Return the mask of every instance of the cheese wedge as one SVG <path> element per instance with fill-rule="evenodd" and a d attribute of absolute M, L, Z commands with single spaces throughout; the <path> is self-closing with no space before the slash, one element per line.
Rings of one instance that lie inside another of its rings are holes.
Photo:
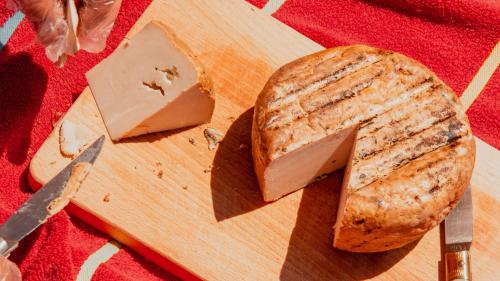
<path fill-rule="evenodd" d="M 357 252 L 376 252 L 400 247 L 419 238 L 427 231 L 442 221 L 459 200 L 466 189 L 471 176 L 475 158 L 475 144 L 466 115 L 454 92 L 423 65 L 401 54 L 359 45 L 326 50 L 300 59 L 282 67 L 270 79 L 259 96 L 255 107 L 252 134 L 254 166 L 265 202 L 272 201 L 303 187 L 346 165 L 334 236 L 334 247 Z"/>
<path fill-rule="evenodd" d="M 131 39 L 124 42 L 106 59 L 89 71 L 86 75 L 92 92 L 107 129 L 112 140 L 118 140 L 123 138 L 206 123 L 210 121 L 214 108 L 215 101 L 211 91 L 211 85 L 202 69 L 195 61 L 193 56 L 187 47 L 177 39 L 175 35 L 160 23 L 152 21 Z"/>

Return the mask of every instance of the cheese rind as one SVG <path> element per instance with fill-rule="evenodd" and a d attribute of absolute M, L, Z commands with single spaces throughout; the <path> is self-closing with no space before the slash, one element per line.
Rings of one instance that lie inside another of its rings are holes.
<path fill-rule="evenodd" d="M 400 54 L 365 46 L 357 45 L 331 49 L 307 56 L 282 67 L 270 79 L 259 96 L 255 107 L 252 134 L 254 167 L 265 202 L 275 200 L 314 181 L 318 173 L 331 172 L 347 164 L 335 228 L 334 247 L 359 252 L 376 252 L 400 247 L 420 237 L 444 218 L 460 199 L 470 179 L 475 159 L 475 144 L 465 112 L 453 91 L 423 65 Z M 337 164 L 324 169 L 327 158 L 338 158 Z M 345 142 L 330 142 L 337 137 L 345 138 Z M 352 137 L 345 137 L 345 132 Z"/>
<path fill-rule="evenodd" d="M 89 84 L 108 131 L 113 140 L 118 140 L 122 138 L 205 123 L 209 121 L 213 112 L 215 102 L 214 97 L 211 93 L 211 84 L 201 67 L 196 63 L 190 51 L 173 33 L 160 23 L 152 21 L 131 39 L 122 44 L 107 58 L 87 73 Z"/>

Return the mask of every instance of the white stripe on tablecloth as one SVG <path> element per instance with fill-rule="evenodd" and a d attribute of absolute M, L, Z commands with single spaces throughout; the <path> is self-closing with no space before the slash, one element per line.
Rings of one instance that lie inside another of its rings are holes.
<path fill-rule="evenodd" d="M 0 26 L 0 51 L 5 46 L 16 29 L 24 17 L 23 13 L 19 11 L 18 11 L 12 15 L 4 24 L 3 26 Z"/>
<path fill-rule="evenodd" d="M 269 0 L 261 10 L 268 14 L 272 14 L 278 10 L 284 3 L 287 0 Z"/>
<path fill-rule="evenodd" d="M 122 245 L 115 241 L 111 241 L 105 244 L 105 245 L 89 256 L 80 269 L 76 281 L 90 281 L 100 264 L 101 264 L 109 260 L 113 255 L 119 251 Z"/>
<path fill-rule="evenodd" d="M 471 105 L 474 101 L 479 95 L 484 88 L 491 77 L 500 63 L 500 40 L 494 48 L 488 57 L 484 62 L 472 80 L 464 91 L 460 99 L 466 111 Z"/>

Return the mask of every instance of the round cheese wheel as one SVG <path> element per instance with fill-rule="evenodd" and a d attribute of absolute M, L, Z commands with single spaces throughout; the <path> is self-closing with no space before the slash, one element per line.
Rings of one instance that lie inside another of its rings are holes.
<path fill-rule="evenodd" d="M 334 232 L 334 247 L 356 252 L 376 252 L 397 248 L 415 240 L 442 221 L 458 202 L 468 186 L 475 159 L 475 144 L 466 115 L 455 93 L 430 70 L 414 60 L 395 52 L 359 45 L 329 49 L 301 58 L 284 66 L 274 73 L 259 96 L 255 107 L 252 134 L 254 166 L 264 200 L 272 201 L 309 184 L 340 168 L 346 167 Z"/>

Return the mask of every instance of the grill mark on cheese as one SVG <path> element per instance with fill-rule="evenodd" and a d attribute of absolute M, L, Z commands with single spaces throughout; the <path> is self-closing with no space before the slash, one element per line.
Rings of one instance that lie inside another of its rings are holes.
<path fill-rule="evenodd" d="M 269 104 L 269 110 L 276 110 L 286 105 L 295 101 L 302 96 L 304 96 L 323 88 L 334 82 L 339 80 L 364 68 L 381 60 L 381 58 L 374 55 L 362 55 L 357 57 L 355 61 L 344 60 L 340 60 L 340 62 L 335 61 L 340 67 L 333 72 L 329 72 L 325 76 L 324 72 L 318 71 L 316 75 L 311 75 L 314 80 L 310 81 L 308 79 L 300 82 L 300 84 L 291 87 L 287 86 L 274 89 L 277 94 L 276 98 Z"/>
<path fill-rule="evenodd" d="M 325 132 L 316 132 L 316 136 L 309 141 L 313 141 L 327 134 L 336 132 L 331 130 L 329 124 L 334 125 L 339 122 L 343 122 L 339 129 L 343 129 L 369 119 L 388 110 L 393 107 L 405 102 L 409 99 L 428 90 L 434 83 L 433 78 L 420 68 L 412 65 L 398 65 L 399 61 L 395 61 L 397 67 L 388 67 L 390 70 L 377 79 L 369 86 L 368 97 L 360 101 L 365 107 L 361 109 L 367 116 L 354 112 L 356 108 L 348 108 L 350 115 L 343 112 L 342 108 L 337 108 L 343 106 L 342 100 L 325 108 L 320 108 L 303 119 L 299 119 L 288 117 L 289 120 L 295 119 L 295 122 L 286 122 L 280 127 L 273 127 L 268 129 L 285 134 L 288 130 L 291 133 L 287 139 L 279 139 L 280 144 L 276 142 L 264 145 L 272 150 L 269 150 L 277 154 L 271 156 L 271 159 L 278 157 L 285 151 L 289 151 L 308 143 L 308 141 L 301 141 L 300 137 L 294 138 L 292 143 L 287 147 L 283 148 L 282 143 L 290 142 L 292 135 L 297 135 L 292 132 L 294 126 L 311 128 L 312 133 L 319 128 Z M 267 122 L 260 122 L 261 126 L 263 124 L 276 122 L 288 113 L 289 115 L 296 116 L 301 114 L 301 108 L 297 106 L 295 108 L 284 111 L 279 115 L 268 116 Z M 386 57 L 386 63 L 393 60 L 392 55 Z M 347 115 L 352 117 L 340 120 L 339 116 L 345 116 Z M 336 118 L 326 117 L 323 115 L 332 115 L 332 111 Z M 407 76 L 401 76 L 401 72 L 411 74 Z M 389 93 L 383 94 L 387 89 L 391 89 Z M 310 122 L 306 125 L 299 125 L 303 122 Z M 328 124 L 323 126 L 322 123 Z M 355 103 L 359 101 L 351 101 Z"/>
<path fill-rule="evenodd" d="M 346 49 L 334 51 L 333 54 L 327 53 L 324 58 L 317 58 L 310 62 L 306 61 L 302 63 L 302 59 L 301 59 L 290 67 L 295 70 L 290 72 L 290 74 L 280 78 L 277 82 L 275 86 L 273 86 L 272 101 L 273 102 L 290 94 L 316 81 L 328 76 L 328 74 L 343 67 L 356 59 L 361 59 L 366 55 L 353 52 L 349 52 L 349 48 Z"/>
<path fill-rule="evenodd" d="M 374 80 L 382 75 L 382 70 L 380 69 L 374 71 L 369 70 L 354 77 L 348 77 L 350 78 L 345 85 L 331 84 L 320 90 L 313 92 L 308 96 L 303 96 L 296 101 L 287 105 L 283 108 L 278 109 L 268 113 L 269 117 L 264 129 L 275 129 L 301 118 L 307 117 L 308 115 L 325 107 L 332 106 L 341 101 L 352 98 L 358 94 L 363 90 L 371 86 Z M 333 93 L 326 95 L 323 93 L 330 90 Z M 287 112 L 292 114 L 285 115 L 281 112 Z"/>
<path fill-rule="evenodd" d="M 368 185 L 355 191 L 351 196 L 357 200 L 372 203 L 374 208 L 378 214 L 374 214 L 378 218 L 383 218 L 392 209 L 396 209 L 405 206 L 412 208 L 421 208 L 425 204 L 440 196 L 441 191 L 453 189 L 459 177 L 460 170 L 455 164 L 461 156 L 458 154 L 453 145 L 448 145 L 426 155 L 421 159 L 408 164 L 411 168 L 393 173 L 388 178 L 379 180 L 377 185 Z M 378 221 L 384 223 L 384 228 L 390 227 L 394 220 L 387 220 L 383 219 Z M 372 224 L 372 220 L 366 220 L 366 225 L 374 229 L 381 226 Z M 412 224 L 412 227 L 416 227 L 421 221 L 417 221 L 405 220 L 408 224 Z M 353 219 L 348 219 L 344 224 L 356 227 Z M 412 180 L 412 185 L 405 184 L 410 177 Z M 380 198 L 383 198 L 384 204 L 379 204 Z M 419 217 L 427 215 L 419 212 Z M 372 206 L 363 205 L 367 208 L 372 209 Z M 427 216 L 431 217 L 435 214 L 431 213 Z M 390 210 L 387 206 L 391 206 Z"/>
<path fill-rule="evenodd" d="M 345 118 L 340 125 L 342 127 L 351 126 L 358 123 L 363 123 L 364 121 L 371 120 L 381 115 L 395 107 L 406 102 L 410 99 L 424 93 L 431 88 L 432 84 L 431 80 L 426 79 L 415 84 L 403 89 L 402 93 L 398 94 L 389 94 L 384 97 L 385 98 L 377 103 L 375 103 L 379 98 L 379 92 L 372 92 L 372 95 L 360 96 L 358 102 L 364 104 L 365 108 L 355 108 L 348 106 L 342 108 L 349 112 L 349 118 Z M 359 112 L 355 112 L 356 109 L 361 109 L 361 115 Z"/>
<path fill-rule="evenodd" d="M 316 108 L 312 110 L 308 110 L 308 113 L 312 113 L 318 110 L 324 109 L 337 103 L 351 98 L 356 96 L 358 94 L 363 90 L 371 86 L 374 80 L 375 79 L 381 75 L 381 72 L 377 72 L 374 77 L 365 80 L 355 85 L 350 89 L 342 91 L 339 96 L 335 97 L 332 97 L 328 102 L 312 105 Z M 303 104 L 302 107 L 304 107 Z"/>
<path fill-rule="evenodd" d="M 371 125 L 362 127 L 358 134 L 357 154 L 355 159 L 366 159 L 376 154 L 400 141 L 407 139 L 423 131 L 428 128 L 455 116 L 456 112 L 454 106 L 435 91 L 429 91 L 424 95 L 420 96 L 406 104 L 403 104 L 398 107 L 394 108 L 385 114 L 378 116 L 373 120 Z"/>
<path fill-rule="evenodd" d="M 463 136 L 468 134 L 467 125 L 458 120 L 456 116 L 454 116 L 428 129 L 427 129 L 413 137 L 400 142 L 383 151 L 384 153 L 379 152 L 367 159 L 353 159 L 353 165 L 350 185 L 353 190 L 357 190 L 379 179 L 384 177 L 413 160 L 432 151 L 455 142 Z"/>
<path fill-rule="evenodd" d="M 441 88 L 433 85 L 430 91 L 425 92 L 420 95 L 416 96 L 414 101 L 410 100 L 408 104 L 402 104 L 387 111 L 386 114 L 379 115 L 369 119 L 364 120 L 360 125 L 360 139 L 371 133 L 373 133 L 379 130 L 385 126 L 390 125 L 399 120 L 408 116 L 410 112 L 416 112 L 415 107 L 421 107 L 425 106 L 430 103 L 429 98 L 435 100 L 436 97 L 432 98 L 436 92 L 436 88 L 437 89 Z M 407 105 L 410 105 L 410 109 L 406 108 Z"/>
<path fill-rule="evenodd" d="M 336 58 L 342 55 L 343 51 L 339 49 L 329 52 L 325 52 L 324 56 L 316 57 L 310 62 L 306 62 L 302 64 L 296 64 L 292 67 L 293 71 L 285 72 L 283 76 L 278 79 L 277 82 L 279 84 L 292 81 L 295 79 L 299 78 L 303 79 L 305 77 L 299 77 L 316 66 L 318 66 L 325 62 Z M 301 58 L 304 59 L 306 58 Z"/>
<path fill-rule="evenodd" d="M 356 159 L 360 159 L 364 160 L 374 156 L 375 155 L 382 152 L 398 142 L 405 140 L 421 132 L 430 127 L 446 120 L 456 115 L 455 111 L 444 109 L 443 113 L 447 114 L 433 120 L 430 118 L 425 121 L 427 122 L 420 123 L 416 126 L 410 127 L 416 120 L 407 117 L 401 120 L 399 128 L 392 128 L 384 127 L 388 130 L 380 134 L 380 128 L 368 137 L 363 137 L 358 143 L 359 150 L 357 152 Z M 409 124 L 404 127 L 403 124 Z"/>
<path fill-rule="evenodd" d="M 283 147 L 286 151 L 290 151 L 309 143 L 317 140 L 324 136 L 331 134 L 343 129 L 354 126 L 364 120 L 371 119 L 389 110 L 394 107 L 404 103 L 413 97 L 426 92 L 433 84 L 432 79 L 425 77 L 417 77 L 420 81 L 408 88 L 403 88 L 401 93 L 390 94 L 380 97 L 378 92 L 371 92 L 371 95 L 359 95 L 354 99 L 359 99 L 355 102 L 366 104 L 369 109 L 367 110 L 355 108 L 348 108 L 341 105 L 345 100 L 337 103 L 337 106 L 329 106 L 316 111 L 309 114 L 308 118 L 299 119 L 292 123 L 286 124 L 274 130 L 288 136 L 286 139 L 274 139 L 279 143 L 274 143 L 269 146 L 274 153 L 271 158 L 276 158 L 283 154 Z M 304 126 L 310 127 L 311 135 L 297 133 L 303 130 Z M 373 99 L 380 99 L 383 98 L 379 105 L 375 106 Z M 394 91 L 401 91 L 402 86 L 406 86 L 401 84 L 399 88 L 394 89 Z M 373 83 L 384 83 L 377 80 Z M 291 136 L 298 136 L 292 140 Z M 282 143 L 289 143 L 286 145 L 279 145 Z M 340 124 L 336 126 L 332 126 L 332 124 Z M 302 123 L 308 123 L 306 126 Z M 318 129 L 322 129 L 318 133 Z"/>
<path fill-rule="evenodd" d="M 350 80 L 355 80 L 358 78 L 364 77 L 372 71 L 376 73 L 371 77 L 380 78 L 385 81 L 380 85 L 372 88 L 389 88 L 395 83 L 402 85 L 412 82 L 415 78 L 424 75 L 431 77 L 418 67 L 412 65 L 402 64 L 399 60 L 395 60 L 393 55 L 389 54 L 382 58 L 375 57 L 377 61 L 370 65 L 345 77 L 327 85 L 320 89 L 298 97 L 292 92 L 285 98 L 290 101 L 275 107 L 270 106 L 267 113 L 265 113 L 264 122 L 260 122 L 261 129 L 275 129 L 280 126 L 285 125 L 294 120 L 305 116 L 313 111 L 321 109 L 322 108 L 314 108 L 314 97 L 323 97 L 323 102 L 330 100 L 334 103 L 342 100 L 353 96 L 346 92 L 346 97 L 335 100 L 340 91 L 335 91 L 336 87 L 342 87 L 341 83 L 349 84 Z M 381 77 L 382 73 L 380 73 L 381 69 L 389 70 L 390 72 Z M 290 83 L 282 86 L 292 89 L 295 88 Z M 394 64 L 394 67 L 387 67 L 388 62 Z M 286 115 L 291 112 L 296 118 Z M 269 104 L 276 104 L 276 99 Z M 325 105 L 320 102 L 318 106 Z M 296 103 L 299 98 L 299 104 Z M 372 87 L 371 83 L 368 87 Z M 272 90 L 276 90 L 274 86 Z"/>
<path fill-rule="evenodd" d="M 452 164 L 455 162 L 443 157 L 440 158 L 429 163 L 424 163 L 424 166 L 419 174 L 412 174 L 411 177 L 414 178 L 416 185 L 413 195 L 417 195 L 420 200 L 411 200 L 411 197 L 405 199 L 406 203 L 415 204 L 424 203 L 431 200 L 433 197 L 437 196 L 438 190 L 442 190 L 454 183 L 449 179 L 451 178 L 444 176 L 449 173 L 455 173 L 456 167 Z M 443 151 L 449 151 L 445 154 L 453 160 L 456 156 L 451 152 L 454 150 L 449 147 L 451 146 L 446 146 Z"/>
<path fill-rule="evenodd" d="M 343 47 L 296 61 L 279 70 L 264 89 L 256 103 L 254 145 L 257 159 L 256 169 L 261 187 L 269 190 L 276 185 L 262 174 L 279 158 L 310 143 L 322 141 L 343 130 L 349 131 L 355 139 L 352 158 L 348 162 L 348 175 L 344 182 L 346 201 L 342 201 L 336 226 L 334 245 L 341 249 L 359 251 L 379 251 L 399 247 L 415 239 L 440 222 L 459 198 L 472 169 L 474 154 L 473 138 L 465 115 L 453 91 L 424 66 L 401 55 L 364 46 Z M 343 69 L 340 60 L 348 60 L 354 64 L 361 58 L 360 54 L 366 57 L 373 56 L 380 60 L 336 80 L 312 90 L 306 86 L 318 82 L 321 72 L 325 77 Z M 323 60 L 326 54 L 331 55 L 332 64 Z M 271 199 L 279 198 L 277 193 Z M 301 186 L 293 186 L 294 190 Z"/>

